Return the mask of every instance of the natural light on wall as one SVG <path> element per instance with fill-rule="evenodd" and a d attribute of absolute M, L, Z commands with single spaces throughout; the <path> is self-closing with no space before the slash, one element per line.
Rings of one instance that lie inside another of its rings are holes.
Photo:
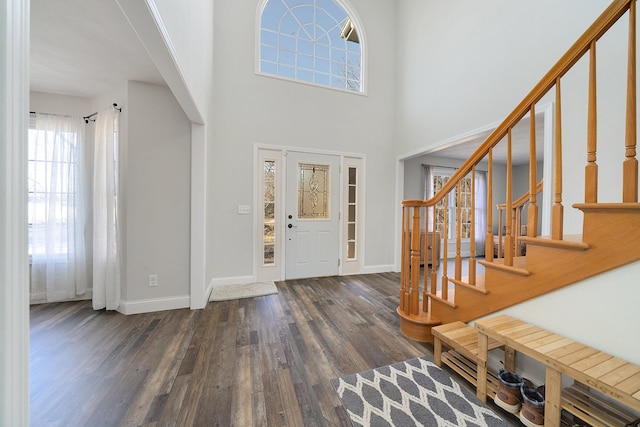
<path fill-rule="evenodd" d="M 362 77 L 362 53 L 361 38 L 353 21 L 343 7 L 335 0 L 268 0 L 265 4 L 260 18 L 259 65 L 259 72 L 284 78 L 356 92 L 363 92 Z"/>

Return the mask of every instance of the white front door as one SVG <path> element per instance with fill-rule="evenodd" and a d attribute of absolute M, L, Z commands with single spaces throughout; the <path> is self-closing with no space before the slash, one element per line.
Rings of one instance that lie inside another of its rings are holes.
<path fill-rule="evenodd" d="M 290 279 L 338 275 L 339 269 L 339 207 L 340 201 L 339 156 L 288 151 L 286 157 L 286 162 L 285 243 L 285 278 Z"/>

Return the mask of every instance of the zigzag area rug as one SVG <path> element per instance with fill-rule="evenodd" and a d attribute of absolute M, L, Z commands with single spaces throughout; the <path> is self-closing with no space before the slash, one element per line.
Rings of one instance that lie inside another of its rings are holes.
<path fill-rule="evenodd" d="M 274 282 L 270 281 L 268 282 L 260 282 L 244 284 L 229 285 L 214 287 L 210 296 L 209 301 L 222 301 L 235 299 L 248 298 L 269 295 L 279 293 Z"/>
<path fill-rule="evenodd" d="M 509 425 L 492 410 L 483 404 L 472 394 L 457 383 L 446 373 L 430 361 L 422 357 L 379 368 L 331 380 L 331 384 L 337 392 L 349 416 L 354 427 L 367 426 L 393 426 L 397 427 L 414 426 L 502 426 Z"/>

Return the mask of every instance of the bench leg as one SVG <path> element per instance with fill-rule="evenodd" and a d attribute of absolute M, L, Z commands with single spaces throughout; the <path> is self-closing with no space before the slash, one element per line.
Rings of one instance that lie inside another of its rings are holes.
<path fill-rule="evenodd" d="M 437 337 L 434 336 L 434 363 L 439 367 L 441 367 L 441 362 L 442 344 L 441 340 Z"/>
<path fill-rule="evenodd" d="M 550 367 L 546 367 L 545 392 L 545 426 L 555 427 L 560 426 L 561 412 L 561 390 L 562 376 L 561 372 Z"/>
<path fill-rule="evenodd" d="M 482 403 L 486 403 L 487 395 L 487 370 L 488 348 L 488 336 L 482 333 L 478 333 L 478 346 L 477 369 L 477 397 Z"/>
<path fill-rule="evenodd" d="M 504 358 L 505 366 L 505 370 L 509 372 L 515 372 L 515 350 L 509 346 L 505 346 L 505 353 Z"/>

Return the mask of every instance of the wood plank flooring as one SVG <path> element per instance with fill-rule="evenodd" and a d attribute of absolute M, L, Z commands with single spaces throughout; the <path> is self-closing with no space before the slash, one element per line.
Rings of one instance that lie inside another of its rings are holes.
<path fill-rule="evenodd" d="M 279 294 L 262 297 L 210 303 L 202 310 L 178 310 L 127 316 L 111 312 L 93 311 L 89 301 L 37 305 L 31 308 L 31 426 L 349 426 L 348 418 L 329 382 L 333 378 L 432 353 L 432 346 L 409 341 L 400 334 L 397 314 L 399 277 L 393 273 L 277 282 Z"/>

